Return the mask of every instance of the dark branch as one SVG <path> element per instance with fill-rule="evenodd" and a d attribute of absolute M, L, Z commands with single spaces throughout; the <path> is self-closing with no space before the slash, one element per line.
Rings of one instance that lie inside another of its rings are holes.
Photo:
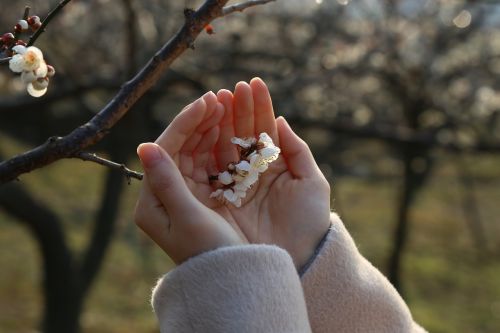
<path fill-rule="evenodd" d="M 241 12 L 242 11 L 250 7 L 261 5 L 276 1 L 277 0 L 249 0 L 251 1 L 247 1 L 228 6 L 224 7 L 223 10 L 223 15 L 227 15 L 237 11 Z"/>
<path fill-rule="evenodd" d="M 40 27 L 30 38 L 28 42 L 28 46 L 29 46 L 33 45 L 40 35 L 44 32 L 46 27 L 50 22 L 66 4 L 67 4 L 72 0 L 63 0 L 51 11 L 43 21 Z"/>
<path fill-rule="evenodd" d="M 74 130 L 64 137 L 52 139 L 30 151 L 18 155 L 0 164 L 0 184 L 16 179 L 19 175 L 47 165 L 63 158 L 73 157 L 82 150 L 100 141 L 121 118 L 126 114 L 139 98 L 143 95 L 157 82 L 160 77 L 181 54 L 188 48 L 192 46 L 193 42 L 208 23 L 217 18 L 224 16 L 224 6 L 228 0 L 207 0 L 198 10 L 190 13 L 182 27 L 171 40 L 167 42 L 133 79 L 124 84 L 112 100 L 96 115 L 90 121 Z"/>
<path fill-rule="evenodd" d="M 139 180 L 143 180 L 143 174 L 139 172 L 132 170 L 128 168 L 123 164 L 117 163 L 106 159 L 99 156 L 94 153 L 83 152 L 79 152 L 75 154 L 74 158 L 78 158 L 85 161 L 89 161 L 108 167 L 112 169 L 121 170 L 124 174 L 129 184 L 132 177 Z"/>

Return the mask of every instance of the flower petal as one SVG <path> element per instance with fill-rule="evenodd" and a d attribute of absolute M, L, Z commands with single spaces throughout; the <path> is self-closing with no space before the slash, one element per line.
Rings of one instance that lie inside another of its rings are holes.
<path fill-rule="evenodd" d="M 228 171 L 223 171 L 225 172 L 219 173 L 218 178 L 219 182 L 220 182 L 225 185 L 229 185 L 230 184 L 234 181 L 231 175 Z"/>
<path fill-rule="evenodd" d="M 19 54 L 17 54 L 13 56 L 9 62 L 9 67 L 13 72 L 18 73 L 23 72 L 25 64 L 23 55 Z"/>
<path fill-rule="evenodd" d="M 217 190 L 211 193 L 209 197 L 210 198 L 218 198 L 223 194 L 223 190 L 221 189 L 217 189 Z"/>
<path fill-rule="evenodd" d="M 265 132 L 264 132 L 259 135 L 259 142 L 266 144 L 273 144 L 273 142 L 270 136 Z"/>
<path fill-rule="evenodd" d="M 35 70 L 35 74 L 37 78 L 42 78 L 46 77 L 48 72 L 48 68 L 45 62 L 45 61 L 42 60 L 40 63 L 39 67 Z"/>
<path fill-rule="evenodd" d="M 254 138 L 244 138 L 244 139 L 236 137 L 232 137 L 234 138 L 231 138 L 231 142 L 240 146 L 243 148 L 250 148 L 252 144 L 256 143 L 256 139 Z"/>
<path fill-rule="evenodd" d="M 26 49 L 26 52 L 33 52 L 36 56 L 38 59 L 43 60 L 43 55 L 42 51 L 38 48 L 34 46 L 31 46 Z"/>
<path fill-rule="evenodd" d="M 44 88 L 40 90 L 34 88 L 33 83 L 29 83 L 27 87 L 27 90 L 30 95 L 34 97 L 40 97 L 44 95 L 46 93 L 47 89 L 48 88 Z"/>
<path fill-rule="evenodd" d="M 21 45 L 17 45 L 13 47 L 12 46 L 12 50 L 17 54 L 23 55 L 26 52 L 27 48 L 25 46 Z"/>
<path fill-rule="evenodd" d="M 30 83 L 36 80 L 37 78 L 34 72 L 35 71 L 23 71 L 21 75 L 21 80 L 26 84 Z"/>
<path fill-rule="evenodd" d="M 251 170 L 251 166 L 249 162 L 244 160 L 242 160 L 237 164 L 235 165 L 237 173 L 238 172 L 242 172 L 240 171 L 249 172 Z"/>

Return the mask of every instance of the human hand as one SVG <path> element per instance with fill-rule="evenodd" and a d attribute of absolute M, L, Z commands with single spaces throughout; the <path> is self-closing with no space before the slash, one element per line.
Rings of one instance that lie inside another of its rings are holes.
<path fill-rule="evenodd" d="M 237 233 L 224 218 L 206 205 L 211 189 L 208 180 L 208 172 L 216 172 L 214 165 L 209 163 L 213 148 L 219 136 L 219 128 L 218 124 L 224 113 L 224 106 L 218 102 L 215 94 L 210 92 L 186 107 L 171 123 L 155 143 L 146 143 L 139 146 L 138 151 L 145 173 L 143 184 L 136 207 L 135 220 L 138 226 L 142 229 L 178 264 L 193 256 L 209 250 L 224 246 L 243 244 L 247 241 Z"/>
<path fill-rule="evenodd" d="M 267 87 L 261 79 L 255 78 L 250 83 L 240 82 L 236 85 L 234 96 L 230 91 L 222 90 L 218 92 L 218 99 L 224 105 L 226 113 L 221 121 L 219 138 L 214 148 L 215 158 L 219 171 L 225 170 L 228 163 L 240 161 L 236 146 L 229 141 L 233 137 L 256 137 L 263 132 L 268 133 L 275 144 L 281 148 L 280 158 L 271 164 L 268 170 L 263 173 L 256 184 L 249 191 L 240 208 L 236 208 L 230 204 L 224 205 L 214 200 L 205 204 L 215 210 L 228 221 L 251 243 L 260 243 L 275 244 L 287 250 L 292 257 L 297 268 L 302 267 L 312 255 L 317 245 L 330 226 L 330 186 L 318 167 L 307 144 L 294 133 L 284 118 L 275 119 L 270 95 Z"/>

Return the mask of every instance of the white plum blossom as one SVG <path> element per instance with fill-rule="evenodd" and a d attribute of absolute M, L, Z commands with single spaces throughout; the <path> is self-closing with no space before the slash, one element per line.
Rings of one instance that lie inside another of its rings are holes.
<path fill-rule="evenodd" d="M 234 137 L 230 139 L 233 144 L 236 144 L 243 148 L 249 148 L 258 141 L 254 138 L 242 138 Z"/>
<path fill-rule="evenodd" d="M 219 173 L 218 178 L 219 181 L 224 185 L 228 185 L 232 183 L 233 181 L 233 179 L 231 175 L 228 171 L 223 171 L 225 172 Z"/>
<path fill-rule="evenodd" d="M 11 49 L 16 53 L 9 62 L 9 67 L 13 72 L 20 73 L 24 71 L 33 71 L 37 69 L 43 61 L 43 54 L 39 48 L 33 46 L 27 47 L 20 45 L 16 45 Z"/>
<path fill-rule="evenodd" d="M 268 169 L 269 164 L 278 159 L 280 152 L 280 148 L 275 146 L 270 136 L 266 133 L 261 133 L 258 140 L 255 138 L 239 138 L 235 137 L 231 139 L 232 143 L 240 146 L 242 151 L 244 150 L 246 154 L 241 154 L 239 163 L 231 163 L 228 167 L 228 171 L 220 172 L 217 177 L 218 180 L 225 188 L 220 188 L 211 193 L 210 198 L 215 198 L 224 203 L 228 202 L 232 204 L 236 207 L 241 207 L 242 199 L 246 197 L 247 191 L 257 182 L 260 175 Z"/>
<path fill-rule="evenodd" d="M 9 68 L 16 73 L 21 73 L 21 81 L 27 85 L 27 90 L 30 95 L 34 97 L 40 97 L 46 93 L 49 81 L 49 78 L 55 74 L 55 70 L 52 66 L 48 66 L 45 61 L 41 50 L 34 46 L 26 47 L 22 45 L 15 45 L 12 49 L 15 53 L 9 62 Z"/>

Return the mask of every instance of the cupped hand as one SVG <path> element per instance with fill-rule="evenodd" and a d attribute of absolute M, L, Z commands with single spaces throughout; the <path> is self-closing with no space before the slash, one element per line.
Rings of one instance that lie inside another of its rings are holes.
<path fill-rule="evenodd" d="M 207 205 L 216 211 L 233 225 L 250 243 L 260 243 L 275 244 L 287 250 L 292 257 L 297 268 L 301 268 L 312 255 L 319 242 L 330 226 L 330 186 L 317 165 L 307 144 L 296 135 L 283 117 L 275 118 L 271 98 L 267 87 L 261 79 L 255 78 L 248 84 L 242 81 L 237 84 L 233 95 L 230 91 L 222 90 L 218 92 L 218 98 L 225 108 L 224 116 L 221 121 L 219 138 L 214 148 L 214 155 L 219 171 L 225 170 L 228 163 L 237 162 L 239 158 L 236 146 L 229 141 L 233 137 L 256 137 L 263 132 L 268 133 L 276 145 L 281 148 L 280 158 L 271 164 L 268 170 L 261 174 L 259 180 L 248 193 L 239 209 L 229 204 L 221 204 L 213 199 Z"/>
<path fill-rule="evenodd" d="M 224 106 L 218 102 L 216 95 L 210 92 L 186 107 L 172 122 L 158 139 L 156 143 L 146 143 L 139 146 L 137 151 L 146 174 L 136 207 L 135 222 L 178 264 L 195 255 L 220 247 L 247 243 L 245 239 L 225 219 L 206 204 L 211 190 L 208 180 L 208 172 L 216 172 L 214 160 L 209 157 L 213 155 L 212 149 L 216 143 L 220 132 L 218 124 L 224 113 Z"/>

